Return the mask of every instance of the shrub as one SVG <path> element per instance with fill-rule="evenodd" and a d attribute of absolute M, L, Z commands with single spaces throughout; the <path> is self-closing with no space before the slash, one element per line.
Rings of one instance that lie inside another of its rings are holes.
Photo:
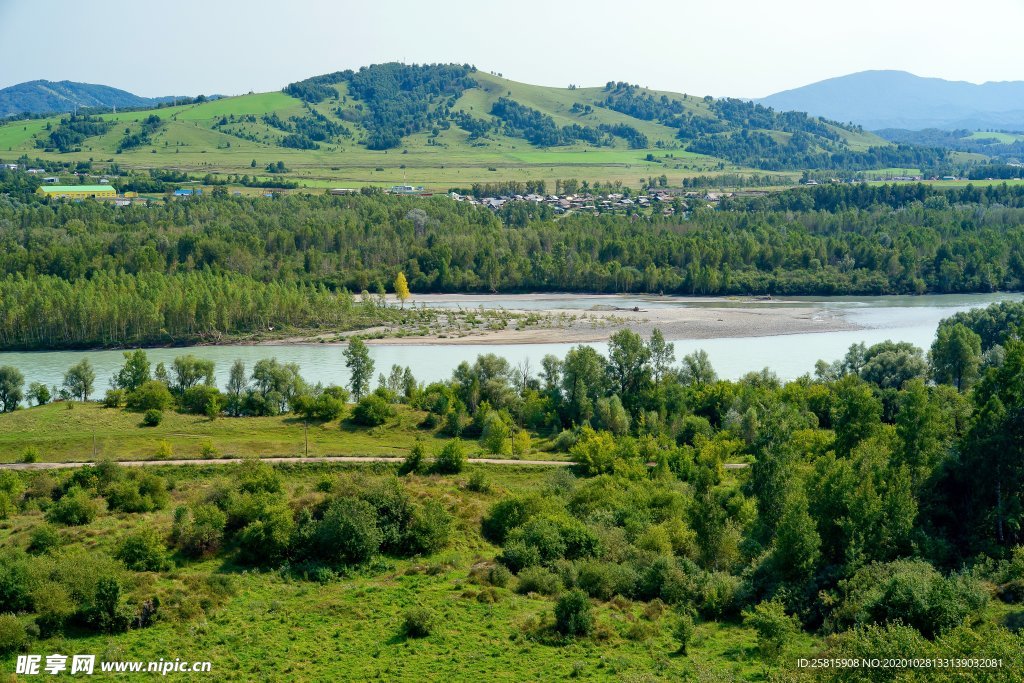
<path fill-rule="evenodd" d="M 23 451 L 20 460 L 23 463 L 34 463 L 38 461 L 39 455 L 38 449 L 33 446 L 27 446 Z"/>
<path fill-rule="evenodd" d="M 536 518 L 511 531 L 508 536 L 508 546 L 522 545 L 536 550 L 542 563 L 549 564 L 565 556 L 566 546 L 561 536 L 558 526 L 551 520 L 544 518 Z"/>
<path fill-rule="evenodd" d="M 449 441 L 441 450 L 436 457 L 434 465 L 434 470 L 439 473 L 444 474 L 456 474 L 461 472 L 464 468 L 466 464 L 466 459 L 463 452 L 462 443 L 457 437 Z"/>
<path fill-rule="evenodd" d="M 412 638 L 422 638 L 430 635 L 433 630 L 435 621 L 433 613 L 427 608 L 420 606 L 415 606 L 406 611 L 403 623 L 403 631 L 406 636 Z"/>
<path fill-rule="evenodd" d="M 146 527 L 125 536 L 118 545 L 114 556 L 125 564 L 126 568 L 136 571 L 161 571 L 168 568 L 170 564 L 167 555 L 167 550 L 162 540 L 152 527 Z"/>
<path fill-rule="evenodd" d="M 587 596 L 583 591 L 575 589 L 569 591 L 558 600 L 555 607 L 555 627 L 558 632 L 568 636 L 584 636 L 589 634 L 593 631 L 594 621 L 591 605 Z"/>
<path fill-rule="evenodd" d="M 537 548 L 535 548 L 521 541 L 507 543 L 502 552 L 497 558 L 498 561 L 507 567 L 512 571 L 517 573 L 528 567 L 539 565 L 541 562 L 541 556 Z"/>
<path fill-rule="evenodd" d="M 199 415 L 205 415 L 213 417 L 219 414 L 224 407 L 225 399 L 216 387 L 202 384 L 187 389 L 182 393 L 179 402 L 180 409 L 185 413 Z"/>
<path fill-rule="evenodd" d="M 486 476 L 485 472 L 481 469 L 475 469 L 470 475 L 466 486 L 468 490 L 480 493 L 489 493 L 491 490 L 491 486 L 489 481 Z"/>
<path fill-rule="evenodd" d="M 46 517 L 48 521 L 71 526 L 83 525 L 91 522 L 98 515 L 99 507 L 96 501 L 83 490 L 77 487 L 73 487 L 47 510 Z"/>
<path fill-rule="evenodd" d="M 693 617 L 688 611 L 684 611 L 679 617 L 673 629 L 673 634 L 679 643 L 678 652 L 683 655 L 687 655 L 688 646 L 692 639 L 694 634 L 695 628 Z"/>
<path fill-rule="evenodd" d="M 347 389 L 332 386 L 325 389 L 322 393 L 315 397 L 309 396 L 302 396 L 297 399 L 294 406 L 295 412 L 310 420 L 323 421 L 330 421 L 338 419 L 344 414 L 349 395 Z"/>
<path fill-rule="evenodd" d="M 29 553 L 36 555 L 44 554 L 59 546 L 61 542 L 61 538 L 59 532 L 52 526 L 44 522 L 37 525 L 32 529 L 29 535 L 29 544 L 27 549 Z"/>
<path fill-rule="evenodd" d="M 414 509 L 409 527 L 405 537 L 407 550 L 412 553 L 429 554 L 436 552 L 448 545 L 452 522 L 452 516 L 438 502 L 430 500 Z"/>
<path fill-rule="evenodd" d="M 20 620 L 14 614 L 0 614 L 0 653 L 7 654 L 19 651 L 27 644 L 28 639 L 26 631 Z"/>
<path fill-rule="evenodd" d="M 425 457 L 426 451 L 425 447 L 421 441 L 417 441 L 413 446 L 408 457 L 403 462 L 399 470 L 401 474 L 417 473 L 423 471 L 425 467 Z"/>
<path fill-rule="evenodd" d="M 118 408 L 125 404 L 126 394 L 123 389 L 110 389 L 106 391 L 103 402 L 103 406 L 107 408 Z"/>
<path fill-rule="evenodd" d="M 155 455 L 155 457 L 161 459 L 167 459 L 173 457 L 173 448 L 170 442 L 166 440 L 162 440 L 158 443 Z"/>
<path fill-rule="evenodd" d="M 499 412 L 493 410 L 488 412 L 484 418 L 481 434 L 481 444 L 487 452 L 497 455 L 511 455 L 511 430 Z"/>
<path fill-rule="evenodd" d="M 134 609 L 123 600 L 121 583 L 116 578 L 109 576 L 98 579 L 92 605 L 88 612 L 87 619 L 101 631 L 107 633 L 116 633 L 126 631 L 135 616 Z"/>
<path fill-rule="evenodd" d="M 136 389 L 128 393 L 126 397 L 126 407 L 130 410 L 136 412 L 143 412 L 153 409 L 161 411 L 168 409 L 173 403 L 173 397 L 168 388 L 163 382 L 155 380 L 146 381 Z"/>
<path fill-rule="evenodd" d="M 507 586 L 511 579 L 512 575 L 510 571 L 504 566 L 500 564 L 495 564 L 488 568 L 486 576 L 488 583 L 496 587 L 503 588 Z"/>
<path fill-rule="evenodd" d="M 225 513 L 214 505 L 202 504 L 192 508 L 180 507 L 176 510 L 172 532 L 172 541 L 179 550 L 188 556 L 198 557 L 210 554 L 219 549 L 223 541 L 227 518 Z"/>
<path fill-rule="evenodd" d="M 212 459 L 220 456 L 220 452 L 211 441 L 204 441 L 200 447 L 200 457 L 207 459 Z"/>
<path fill-rule="evenodd" d="M 370 427 L 384 424 L 397 414 L 394 406 L 385 399 L 377 394 L 371 394 L 364 397 L 358 402 L 353 411 L 353 419 L 357 424 Z"/>
<path fill-rule="evenodd" d="M 557 575 L 549 570 L 542 567 L 528 567 L 519 572 L 516 592 L 522 594 L 535 593 L 543 595 L 555 595 L 562 587 L 561 581 Z"/>
<path fill-rule="evenodd" d="M 609 600 L 615 595 L 630 597 L 635 594 L 638 576 L 635 570 L 628 564 L 591 560 L 580 564 L 577 581 L 578 586 L 591 597 L 602 600 Z"/>
<path fill-rule="evenodd" d="M 142 422 L 145 426 L 152 427 L 158 426 L 163 421 L 163 414 L 160 410 L 153 408 L 145 411 Z"/>
<path fill-rule="evenodd" d="M 73 617 L 78 608 L 67 587 L 55 581 L 44 581 L 33 592 L 32 598 L 33 608 L 36 613 L 35 624 L 38 628 L 41 636 L 48 637 L 58 634 L 63 630 L 65 623 Z"/>
<path fill-rule="evenodd" d="M 372 506 L 364 501 L 345 498 L 340 498 L 330 504 L 316 529 L 314 543 L 319 557 L 333 564 L 352 565 L 363 563 L 378 553 L 383 537 L 377 525 L 377 516 Z"/>
<path fill-rule="evenodd" d="M 888 563 L 875 563 L 860 569 L 848 580 L 840 584 L 845 593 L 842 603 L 834 610 L 826 625 L 833 630 L 844 630 L 850 626 L 871 623 L 902 623 L 915 628 L 928 638 L 933 638 L 958 626 L 971 614 L 982 609 L 987 601 L 987 594 L 977 580 L 965 575 L 943 576 L 928 563 L 920 560 L 901 560 Z"/>
<path fill-rule="evenodd" d="M 495 503 L 482 521 L 482 529 L 484 537 L 497 544 L 504 544 L 508 533 L 514 528 L 520 526 L 537 514 L 544 508 L 544 500 L 539 495 L 526 495 L 526 496 L 506 498 Z"/>
<path fill-rule="evenodd" d="M 165 481 L 162 477 L 146 472 L 137 472 L 133 471 L 130 476 L 112 483 L 105 487 L 102 492 L 108 504 L 108 509 L 112 511 L 132 513 L 149 512 L 160 509 L 166 505 L 169 499 Z"/>
<path fill-rule="evenodd" d="M 291 510 L 283 504 L 269 506 L 262 511 L 259 518 L 252 521 L 240 530 L 236 538 L 240 551 L 241 560 L 253 564 L 276 564 L 284 558 L 288 550 L 294 526 Z"/>
<path fill-rule="evenodd" d="M 771 601 L 763 601 L 750 610 L 744 612 L 744 624 L 751 627 L 757 632 L 758 648 L 761 655 L 769 662 L 777 662 L 788 644 L 799 630 L 799 623 L 794 616 L 787 615 L 782 602 L 776 599 Z"/>

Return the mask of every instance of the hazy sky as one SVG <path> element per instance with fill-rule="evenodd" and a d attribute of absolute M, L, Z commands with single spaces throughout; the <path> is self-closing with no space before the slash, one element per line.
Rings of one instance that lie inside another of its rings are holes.
<path fill-rule="evenodd" d="M 0 0 L 0 87 L 34 79 L 71 80 L 108 84 L 144 95 L 235 93 L 272 90 L 307 76 L 384 61 L 469 63 L 516 80 L 547 85 L 601 85 L 610 80 L 623 80 L 654 88 L 703 95 L 757 97 L 825 78 L 867 69 L 902 69 L 921 75 L 968 81 L 1024 80 L 1024 51 L 1021 47 L 1024 0 L 979 0 L 969 3 L 940 0 L 817 0 L 647 1 L 564 0 L 495 2 L 465 0 L 328 2 L 309 0 L 176 0 L 172 2 L 59 0 Z"/>

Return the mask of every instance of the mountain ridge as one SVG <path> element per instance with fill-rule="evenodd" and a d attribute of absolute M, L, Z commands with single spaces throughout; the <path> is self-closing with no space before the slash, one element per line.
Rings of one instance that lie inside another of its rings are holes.
<path fill-rule="evenodd" d="M 112 86 L 66 80 L 56 81 L 39 79 L 16 84 L 0 89 L 0 118 L 24 114 L 43 115 L 73 112 L 78 109 L 101 108 L 131 108 L 150 107 L 173 100 L 173 96 L 157 97 L 144 97 Z"/>
<path fill-rule="evenodd" d="M 1024 130 L 1024 81 L 989 81 L 981 84 L 930 77 L 921 77 L 905 71 L 891 70 L 868 70 L 827 79 L 752 100 L 757 103 L 780 110 L 804 111 L 812 115 L 860 125 L 869 130 L 892 128 L 915 130 L 934 128 L 946 130 L 964 129 L 992 129 Z"/>

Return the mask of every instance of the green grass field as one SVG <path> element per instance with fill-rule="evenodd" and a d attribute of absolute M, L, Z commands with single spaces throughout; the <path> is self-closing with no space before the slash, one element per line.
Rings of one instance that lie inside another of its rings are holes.
<path fill-rule="evenodd" d="M 1024 133 L 1011 133 L 997 132 L 975 131 L 968 137 L 975 139 L 994 139 L 1004 144 L 1011 144 L 1020 141 L 1024 141 Z"/>
<path fill-rule="evenodd" d="M 142 427 L 140 414 L 118 409 L 103 408 L 99 403 L 62 402 L 0 415 L 0 462 L 14 462 L 22 458 L 27 448 L 35 449 L 41 462 L 83 462 L 103 458 L 122 460 L 155 459 L 162 442 L 170 444 L 173 458 L 204 458 L 204 448 L 212 447 L 222 457 L 263 456 L 300 456 L 305 454 L 307 434 L 310 456 L 384 456 L 405 457 L 417 439 L 425 439 L 429 451 L 438 449 L 448 440 L 433 431 L 417 427 L 427 414 L 402 405 L 397 406 L 397 417 L 377 428 L 358 427 L 349 420 L 304 424 L 303 420 L 293 415 L 272 417 L 214 418 L 165 411 L 163 423 L 155 427 Z M 532 444 L 536 451 L 550 446 L 548 439 L 534 437 Z M 566 455 L 544 452 L 543 459 L 562 459 Z M 470 453 L 475 449 L 475 442 L 467 442 Z"/>

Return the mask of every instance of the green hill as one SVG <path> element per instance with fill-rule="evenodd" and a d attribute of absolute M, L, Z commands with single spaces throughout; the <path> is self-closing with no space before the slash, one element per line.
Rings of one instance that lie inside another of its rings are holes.
<path fill-rule="evenodd" d="M 383 185 L 405 182 L 436 188 L 466 187 L 475 182 L 571 178 L 636 184 L 640 178 L 664 175 L 675 185 L 686 176 L 720 173 L 769 173 L 793 176 L 804 168 L 858 170 L 894 167 L 919 167 L 941 161 L 943 152 L 892 144 L 870 133 L 793 112 L 780 113 L 739 100 L 718 100 L 650 90 L 619 82 L 593 88 L 551 88 L 518 83 L 465 66 L 384 64 L 310 78 L 289 85 L 281 92 L 252 94 L 148 111 L 10 122 L 0 127 L 0 156 L 6 159 L 24 155 L 69 161 L 106 161 L 132 168 L 175 168 L 199 175 L 258 174 L 270 163 L 284 162 L 288 178 L 308 187 Z"/>
<path fill-rule="evenodd" d="M 44 80 L 36 80 L 15 85 L 0 89 L 0 118 L 20 114 L 44 114 L 75 111 L 84 108 L 135 108 L 156 106 L 160 102 L 167 101 L 172 98 L 147 98 L 109 86 L 68 81 L 55 82 Z"/>

